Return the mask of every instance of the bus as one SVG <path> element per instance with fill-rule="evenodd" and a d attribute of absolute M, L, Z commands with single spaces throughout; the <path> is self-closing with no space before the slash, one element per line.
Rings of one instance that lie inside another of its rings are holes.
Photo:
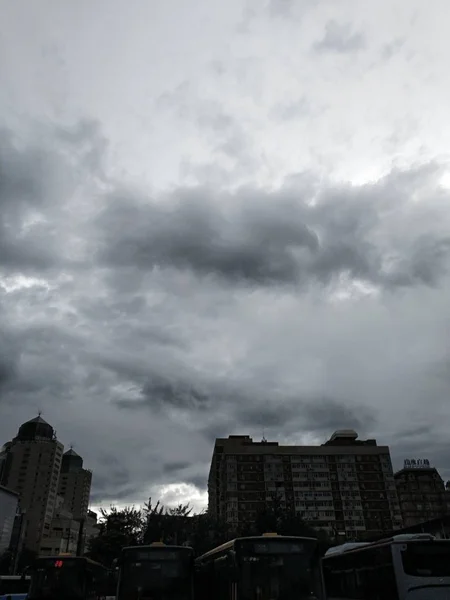
<path fill-rule="evenodd" d="M 153 544 L 142 546 L 123 547 L 120 556 L 117 560 L 118 572 L 117 600 L 143 600 L 147 599 L 168 600 L 193 600 L 194 594 L 194 549 L 186 546 L 166 545 L 161 542 L 154 542 Z"/>
<path fill-rule="evenodd" d="M 400 534 L 390 538 L 371 543 L 359 544 L 345 544 L 328 550 L 322 560 L 322 568 L 325 593 L 328 600 L 346 600 L 353 599 L 378 600 L 450 600 L 450 540 L 436 540 L 431 534 Z"/>
<path fill-rule="evenodd" d="M 302 600 L 320 597 L 320 562 L 316 555 L 317 542 L 315 538 L 291 536 L 283 536 L 275 534 L 264 534 L 260 536 L 243 537 L 232 540 L 198 557 L 196 561 L 197 600 Z"/>
<path fill-rule="evenodd" d="M 41 557 L 35 560 L 28 570 L 31 578 L 27 600 L 76 600 L 98 600 L 105 599 L 108 574 L 108 569 L 102 565 L 85 557 L 61 556 Z"/>
<path fill-rule="evenodd" d="M 30 577 L 25 575 L 0 575 L 0 600 L 9 597 L 14 598 L 14 600 L 19 600 L 26 597 L 30 583 Z"/>

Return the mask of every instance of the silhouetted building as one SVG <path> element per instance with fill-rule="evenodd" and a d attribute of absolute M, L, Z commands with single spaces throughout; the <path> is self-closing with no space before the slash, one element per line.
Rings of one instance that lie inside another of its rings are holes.
<path fill-rule="evenodd" d="M 402 526 L 401 514 L 393 474 L 389 448 L 385 446 L 378 446 L 375 440 L 358 440 L 356 432 L 352 430 L 337 431 L 326 443 L 320 446 L 281 446 L 276 442 L 254 442 L 250 436 L 232 436 L 216 439 L 208 482 L 209 503 L 208 510 L 210 514 L 224 519 L 237 529 L 242 522 L 252 522 L 273 498 L 277 497 L 283 510 L 299 514 L 313 526 L 349 539 L 363 539 L 372 537 Z"/>
<path fill-rule="evenodd" d="M 63 450 L 63 445 L 57 441 L 53 428 L 42 417 L 38 416 L 20 426 L 17 436 L 10 442 L 4 446 L 2 453 L 1 484 L 18 493 L 20 498 L 20 510 L 25 513 L 24 520 L 24 546 L 30 550 L 39 551 L 41 540 L 49 535 L 50 526 L 55 506 L 58 482 Z"/>
<path fill-rule="evenodd" d="M 403 519 L 404 527 L 410 527 L 420 523 L 438 519 L 450 514 L 450 504 L 449 493 L 446 489 L 444 482 L 436 469 L 430 466 L 429 461 L 405 461 L 405 466 L 394 475 Z"/>
<path fill-rule="evenodd" d="M 10 547 L 11 539 L 13 531 L 14 521 L 17 513 L 19 498 L 18 494 L 0 485 L 0 556 Z"/>
<path fill-rule="evenodd" d="M 42 540 L 40 550 L 40 554 L 44 556 L 53 556 L 62 553 L 66 553 L 76 555 L 80 525 L 80 522 L 74 518 L 71 512 L 65 507 L 64 500 L 61 496 L 57 496 L 56 505 L 51 523 L 48 537 Z"/>
<path fill-rule="evenodd" d="M 83 459 L 72 448 L 63 454 L 58 490 L 58 495 L 64 498 L 64 507 L 73 514 L 74 519 L 85 519 L 87 515 L 89 503 L 92 478 L 92 471 L 83 468 Z"/>

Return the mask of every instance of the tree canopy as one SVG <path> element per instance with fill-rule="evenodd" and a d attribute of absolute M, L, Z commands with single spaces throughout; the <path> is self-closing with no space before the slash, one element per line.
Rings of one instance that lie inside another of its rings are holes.
<path fill-rule="evenodd" d="M 308 525 L 298 513 L 288 512 L 277 498 L 273 499 L 257 517 L 254 522 L 241 523 L 237 531 L 227 523 L 215 518 L 206 512 L 194 515 L 191 506 L 180 504 L 173 508 L 167 508 L 158 501 L 153 505 L 151 497 L 141 510 L 132 506 L 120 510 L 112 505 L 108 511 L 102 510 L 98 535 L 90 540 L 87 555 L 106 565 L 111 565 L 124 546 L 147 544 L 158 541 L 170 544 L 192 546 L 199 555 L 235 537 L 258 535 L 269 532 L 275 532 L 281 535 L 291 535 L 317 537 L 322 548 L 327 549 L 330 544 L 325 534 Z"/>

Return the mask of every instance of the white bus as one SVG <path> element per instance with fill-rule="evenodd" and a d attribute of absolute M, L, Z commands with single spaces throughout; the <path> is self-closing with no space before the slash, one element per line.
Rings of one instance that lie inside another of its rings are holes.
<path fill-rule="evenodd" d="M 377 542 L 362 544 L 346 544 L 330 549 L 322 559 L 322 567 L 326 600 L 450 600 L 450 540 L 437 540 L 430 534 L 402 534 Z"/>

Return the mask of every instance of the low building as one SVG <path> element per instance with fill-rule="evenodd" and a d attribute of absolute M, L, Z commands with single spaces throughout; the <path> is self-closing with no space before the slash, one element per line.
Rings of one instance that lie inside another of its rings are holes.
<path fill-rule="evenodd" d="M 10 547 L 12 532 L 13 534 L 14 521 L 18 510 L 19 500 L 19 494 L 0 485 L 0 556 Z"/>
<path fill-rule="evenodd" d="M 83 554 L 89 551 L 89 544 L 90 540 L 98 536 L 100 528 L 97 515 L 94 511 L 88 510 L 87 516 L 84 523 L 84 531 L 83 536 L 82 545 L 80 549 L 80 553 Z"/>
<path fill-rule="evenodd" d="M 406 460 L 403 468 L 394 475 L 404 527 L 410 527 L 421 523 L 435 520 L 450 514 L 450 508 L 449 493 L 437 469 L 431 466 L 428 460 Z"/>
<path fill-rule="evenodd" d="M 72 513 L 65 508 L 63 497 L 57 497 L 55 512 L 51 522 L 49 533 L 42 540 L 40 551 L 40 556 L 50 556 L 65 553 L 76 555 L 80 532 L 80 521 L 74 519 Z"/>

